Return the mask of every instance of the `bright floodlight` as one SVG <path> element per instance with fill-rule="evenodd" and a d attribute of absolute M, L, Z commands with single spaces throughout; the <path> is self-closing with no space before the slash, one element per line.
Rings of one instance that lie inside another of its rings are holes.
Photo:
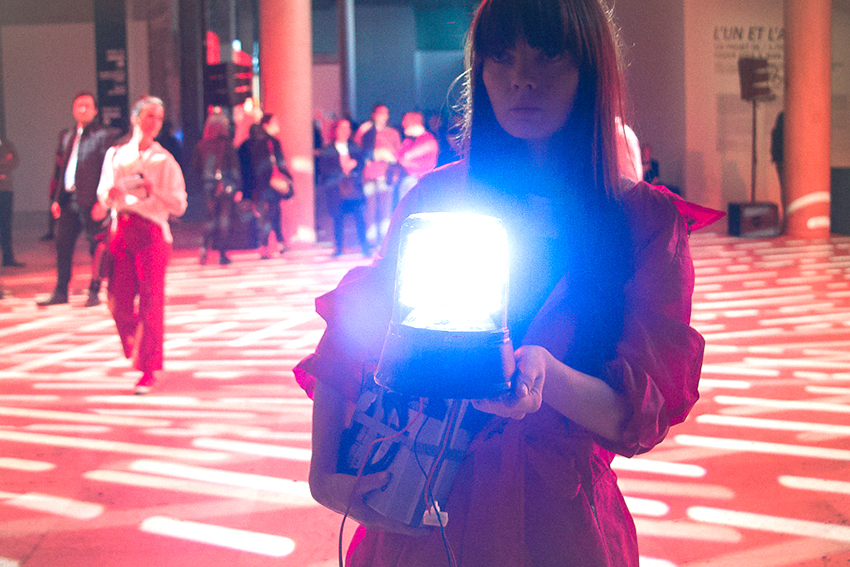
<path fill-rule="evenodd" d="M 411 221 L 412 229 L 407 235 L 397 275 L 398 302 L 411 310 L 401 323 L 414 327 L 439 329 L 453 331 L 493 331 L 501 322 L 492 318 L 501 316 L 504 308 L 508 269 L 507 246 L 507 234 L 497 219 L 478 215 L 457 213 L 445 214 L 415 215 Z"/>
<path fill-rule="evenodd" d="M 376 375 L 377 382 L 399 392 L 420 396 L 450 398 L 480 398 L 496 396 L 508 389 L 513 368 L 513 358 L 506 323 L 506 307 L 508 268 L 508 249 L 507 234 L 499 219 L 467 213 L 424 213 L 410 216 L 402 226 L 392 320 Z"/>

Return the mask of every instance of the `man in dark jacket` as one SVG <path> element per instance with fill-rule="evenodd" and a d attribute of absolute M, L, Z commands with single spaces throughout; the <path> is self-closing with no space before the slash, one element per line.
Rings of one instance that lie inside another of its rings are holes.
<path fill-rule="evenodd" d="M 333 219 L 335 248 L 334 257 L 344 254 L 345 216 L 350 215 L 354 218 L 356 231 L 362 252 L 365 257 L 371 257 L 371 246 L 367 239 L 366 226 L 363 211 L 365 204 L 362 175 L 365 160 L 359 146 L 351 140 L 351 122 L 346 119 L 339 119 L 333 127 L 334 139 L 318 154 L 318 169 L 319 189 L 325 192 L 328 210 Z"/>
<path fill-rule="evenodd" d="M 37 302 L 39 306 L 68 303 L 68 288 L 71 278 L 74 248 L 81 231 L 85 230 L 92 255 L 97 245 L 95 237 L 102 229 L 102 221 L 106 212 L 97 201 L 97 190 L 106 151 L 114 142 L 115 134 L 112 130 L 104 128 L 95 120 L 98 112 L 97 104 L 93 95 L 84 91 L 75 97 L 72 109 L 76 127 L 64 131 L 60 134 L 56 157 L 51 212 L 56 220 L 57 280 L 54 291 L 47 297 Z M 97 305 L 100 282 L 94 275 L 86 306 Z"/>

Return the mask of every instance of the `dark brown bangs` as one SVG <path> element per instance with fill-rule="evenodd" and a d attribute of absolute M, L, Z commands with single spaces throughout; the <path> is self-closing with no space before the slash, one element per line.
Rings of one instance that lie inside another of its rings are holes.
<path fill-rule="evenodd" d="M 567 19 L 560 0 L 493 0 L 482 7 L 477 19 L 474 40 L 478 56 L 482 58 L 499 54 L 514 47 L 518 37 L 523 36 L 530 45 L 550 55 L 555 55 L 567 52 L 575 58 L 576 54 L 575 38 L 567 37 L 564 26 Z"/>

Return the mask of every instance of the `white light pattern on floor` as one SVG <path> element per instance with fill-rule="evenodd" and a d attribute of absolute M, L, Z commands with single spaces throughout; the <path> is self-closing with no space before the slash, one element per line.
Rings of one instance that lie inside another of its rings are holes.
<path fill-rule="evenodd" d="M 3 274 L 4 285 L 15 288 L 0 304 L 0 440 L 3 445 L 0 533 L 31 534 L 7 546 L 0 537 L 0 567 L 20 567 L 22 559 L 48 552 L 63 534 L 104 547 L 113 533 L 122 534 L 122 567 L 130 556 L 123 552 L 134 545 L 153 552 L 150 537 L 176 549 L 185 541 L 198 564 L 264 564 L 276 556 L 305 567 L 334 567 L 339 516 L 317 505 L 307 486 L 312 404 L 295 383 L 291 367 L 313 350 L 325 325 L 314 311 L 314 298 L 332 288 L 359 257 L 330 261 L 328 249 L 296 250 L 280 259 L 260 262 L 253 251 L 234 253 L 230 267 L 199 266 L 193 251 L 176 251 L 167 276 L 166 365 L 152 393 L 142 398 L 129 395 L 138 376 L 123 357 L 106 306 L 82 309 L 88 266 L 75 267 L 71 304 L 38 310 L 23 288 L 51 284 L 56 273 Z M 842 523 L 850 507 L 850 427 L 844 421 L 850 409 L 850 238 L 838 237 L 816 244 L 790 239 L 748 240 L 700 232 L 690 237 L 697 275 L 692 322 L 707 340 L 700 400 L 685 423 L 673 427 L 665 440 L 649 454 L 612 461 L 638 530 L 642 567 L 776 567 L 850 560 L 850 529 Z M 160 555 L 158 565 L 179 566 Z"/>
<path fill-rule="evenodd" d="M 289 538 L 285 537 L 195 522 L 163 517 L 152 517 L 143 521 L 140 527 L 141 531 L 169 537 L 185 539 L 191 541 L 230 548 L 273 557 L 284 557 L 289 555 L 295 550 L 295 542 Z"/>

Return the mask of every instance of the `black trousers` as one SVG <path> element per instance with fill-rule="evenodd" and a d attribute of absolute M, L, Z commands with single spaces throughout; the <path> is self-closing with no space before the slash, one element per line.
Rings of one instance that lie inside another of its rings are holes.
<path fill-rule="evenodd" d="M 89 252 L 93 257 L 97 244 L 96 236 L 102 229 L 102 223 L 91 220 L 90 210 L 81 210 L 74 197 L 70 196 L 69 200 L 61 207 L 61 213 L 56 224 L 57 281 L 55 290 L 60 293 L 67 294 L 72 273 L 73 255 L 77 240 L 81 232 L 85 231 L 89 244 Z"/>
<path fill-rule="evenodd" d="M 285 242 L 282 230 L 282 215 L 280 205 L 282 200 L 277 192 L 270 188 L 265 188 L 258 203 L 257 204 L 257 210 L 259 217 L 257 221 L 259 237 L 258 238 L 260 247 L 267 246 L 270 235 L 273 231 L 279 245 L 281 245 Z"/>
<path fill-rule="evenodd" d="M 232 193 L 221 192 L 217 193 L 214 188 L 207 191 L 206 199 L 207 213 L 207 219 L 202 244 L 204 248 L 217 250 L 221 253 L 225 253 L 229 250 L 231 231 L 231 219 L 233 215 L 235 206 Z"/>
<path fill-rule="evenodd" d="M 366 229 L 364 215 L 364 209 L 365 203 L 363 199 L 355 200 L 348 200 L 342 199 L 333 214 L 334 234 L 336 250 L 341 253 L 344 249 L 345 216 L 350 215 L 354 218 L 356 232 L 359 243 L 364 254 L 368 254 L 370 247 L 366 237 Z"/>

